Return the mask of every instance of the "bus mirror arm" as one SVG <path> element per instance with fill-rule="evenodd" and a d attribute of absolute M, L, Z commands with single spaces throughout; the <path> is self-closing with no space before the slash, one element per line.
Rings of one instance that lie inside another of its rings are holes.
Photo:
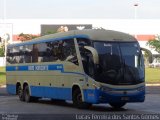
<path fill-rule="evenodd" d="M 141 46 L 141 50 L 146 52 L 148 54 L 149 58 L 149 63 L 152 63 L 153 62 L 153 58 L 152 53 L 151 51 L 145 48 L 142 48 Z"/>
<path fill-rule="evenodd" d="M 93 60 L 94 64 L 99 64 L 99 58 L 97 50 L 95 48 L 88 46 L 84 46 L 84 48 L 88 50 L 92 53 L 93 57 Z"/>

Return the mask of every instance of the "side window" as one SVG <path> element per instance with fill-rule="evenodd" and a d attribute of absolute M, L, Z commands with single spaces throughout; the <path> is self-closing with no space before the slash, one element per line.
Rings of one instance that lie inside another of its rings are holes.
<path fill-rule="evenodd" d="M 88 52 L 85 48 L 84 50 L 84 46 L 91 46 L 91 44 L 90 40 L 82 38 L 77 38 L 77 41 L 80 53 L 82 59 L 82 63 L 85 63 L 86 63 L 87 59 L 89 58 L 87 58 L 89 51 Z M 82 64 L 85 66 L 87 65 Z M 84 62 L 84 61 L 85 61 L 85 62 Z"/>
<path fill-rule="evenodd" d="M 19 52 L 17 58 L 16 58 L 18 63 L 23 63 L 24 61 L 24 54 L 25 50 L 24 52 L 24 46 L 19 46 L 18 49 L 19 47 Z"/>
<path fill-rule="evenodd" d="M 7 63 L 12 64 L 18 63 L 19 62 L 15 59 L 18 58 L 18 48 L 17 47 L 13 47 L 7 50 Z"/>
<path fill-rule="evenodd" d="M 11 48 L 8 48 L 7 51 L 6 63 L 8 64 L 12 64 L 11 61 L 12 57 Z"/>
<path fill-rule="evenodd" d="M 31 45 L 25 45 L 24 48 L 24 63 L 31 63 L 32 61 L 32 50 L 33 46 Z"/>
<path fill-rule="evenodd" d="M 78 65 L 78 61 L 75 47 L 74 40 L 72 39 L 67 39 L 69 40 L 64 40 L 63 43 L 63 48 L 62 48 L 64 60 L 67 61 L 71 62 L 77 65 Z"/>
<path fill-rule="evenodd" d="M 91 46 L 91 41 L 88 39 L 81 38 L 77 38 L 77 41 L 80 53 L 82 60 L 83 67 L 86 74 L 89 74 L 89 70 L 88 65 L 89 67 L 90 62 L 89 62 L 91 57 L 89 56 L 92 56 L 91 52 L 85 49 L 84 46 Z"/>
<path fill-rule="evenodd" d="M 67 40 L 58 41 L 54 41 L 42 43 L 30 45 L 27 45 L 10 48 L 7 51 L 7 63 L 11 64 L 22 63 L 28 63 L 45 62 L 53 62 L 58 60 L 63 61 L 68 61 L 73 63 L 77 65 L 78 65 L 78 61 L 75 47 L 74 40 L 72 39 L 65 39 Z"/>
<path fill-rule="evenodd" d="M 64 41 L 57 41 L 56 44 L 56 49 L 55 54 L 56 52 L 56 56 L 60 61 L 64 61 L 65 59 L 64 46 Z"/>
<path fill-rule="evenodd" d="M 37 57 L 37 62 L 45 62 L 46 56 L 47 58 L 47 44 L 45 43 L 39 43 L 41 44 L 37 44 L 38 57 L 37 55 L 38 59 Z M 46 62 L 48 62 L 47 60 Z"/>
<path fill-rule="evenodd" d="M 13 65 L 14 64 L 19 63 L 19 47 L 13 47 L 12 52 L 13 55 L 12 60 Z"/>
<path fill-rule="evenodd" d="M 38 52 L 39 52 L 38 48 L 38 44 L 33 44 L 32 53 L 31 52 L 32 56 L 32 63 L 38 62 Z"/>
<path fill-rule="evenodd" d="M 60 56 L 59 58 L 59 54 L 60 54 L 58 47 L 59 47 L 59 45 L 57 41 L 51 42 L 53 41 L 39 44 L 38 49 L 39 47 L 39 59 L 38 57 L 39 60 L 37 61 L 42 62 L 52 62 L 57 60 L 61 58 Z"/>
<path fill-rule="evenodd" d="M 55 61 L 59 59 L 58 54 L 59 54 L 58 47 L 58 42 L 56 41 L 52 42 L 48 42 L 46 43 L 47 47 L 46 52 L 46 57 L 48 60 L 46 61 L 50 62 L 51 61 Z"/>
<path fill-rule="evenodd" d="M 41 44 L 38 45 L 39 53 L 39 57 L 41 57 L 41 61 L 44 62 L 51 62 L 59 60 L 62 61 L 69 61 L 77 65 L 78 65 L 78 61 L 75 48 L 74 41 L 73 39 L 66 39 L 68 40 L 58 41 L 54 41 L 48 42 Z"/>
<path fill-rule="evenodd" d="M 77 41 L 78 45 L 91 46 L 91 41 L 89 39 L 81 38 L 77 38 Z"/>
<path fill-rule="evenodd" d="M 56 60 L 58 60 L 56 56 L 56 54 L 54 54 L 54 49 L 56 46 L 56 42 L 45 42 L 47 43 L 42 43 L 38 44 L 38 62 L 52 62 Z"/>

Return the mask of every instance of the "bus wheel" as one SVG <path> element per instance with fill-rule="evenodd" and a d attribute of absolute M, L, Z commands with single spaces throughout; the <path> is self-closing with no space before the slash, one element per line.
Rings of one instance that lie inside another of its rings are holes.
<path fill-rule="evenodd" d="M 27 86 L 25 86 L 24 91 L 24 97 L 26 102 L 30 102 L 31 101 L 31 97 L 29 91 L 29 87 Z"/>
<path fill-rule="evenodd" d="M 88 107 L 92 105 L 88 103 L 82 101 L 82 95 L 80 89 L 75 89 L 73 93 L 73 103 L 75 107 L 76 107 L 81 109 L 90 108 Z"/>
<path fill-rule="evenodd" d="M 22 86 L 18 86 L 17 93 L 19 97 L 20 101 L 24 101 L 25 100 L 23 91 L 21 87 Z"/>
<path fill-rule="evenodd" d="M 123 107 L 126 103 L 124 102 L 120 102 L 122 103 L 109 103 L 113 108 L 118 109 Z"/>

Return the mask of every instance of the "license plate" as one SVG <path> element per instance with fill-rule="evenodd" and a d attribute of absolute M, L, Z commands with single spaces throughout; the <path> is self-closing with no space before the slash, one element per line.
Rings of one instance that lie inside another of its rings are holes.
<path fill-rule="evenodd" d="M 129 97 L 121 97 L 121 100 L 124 101 L 128 101 L 129 99 Z"/>

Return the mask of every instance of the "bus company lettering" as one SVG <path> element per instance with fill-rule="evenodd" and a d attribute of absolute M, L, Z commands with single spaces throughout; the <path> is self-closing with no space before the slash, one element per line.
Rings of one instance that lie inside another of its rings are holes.
<path fill-rule="evenodd" d="M 48 70 L 48 66 L 28 66 L 28 70 L 31 71 L 35 71 L 33 70 L 38 71 L 47 71 Z"/>
<path fill-rule="evenodd" d="M 31 71 L 35 70 L 34 69 L 34 66 L 28 66 L 28 70 Z"/>

